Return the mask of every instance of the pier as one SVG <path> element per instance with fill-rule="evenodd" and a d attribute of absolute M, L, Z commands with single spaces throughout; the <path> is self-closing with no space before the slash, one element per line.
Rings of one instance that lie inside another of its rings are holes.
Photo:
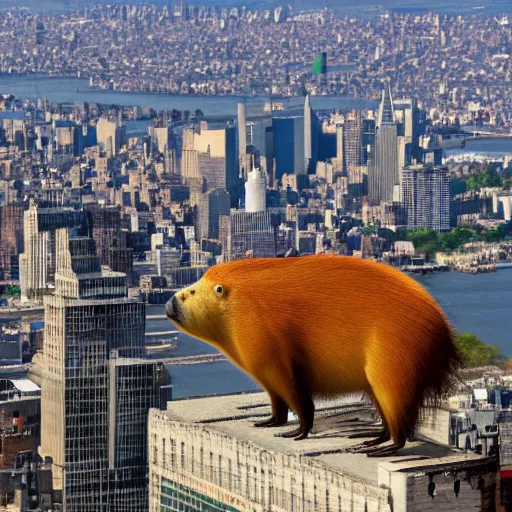
<path fill-rule="evenodd" d="M 210 363 L 229 360 L 222 354 L 204 354 L 202 355 L 177 357 L 158 359 L 167 365 L 186 365 L 199 364 Z"/>

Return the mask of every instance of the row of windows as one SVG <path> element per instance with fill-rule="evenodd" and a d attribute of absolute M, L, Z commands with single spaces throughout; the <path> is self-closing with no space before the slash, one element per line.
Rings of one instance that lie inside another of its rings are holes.
<path fill-rule="evenodd" d="M 163 479 L 161 489 L 161 512 L 169 512 L 180 511 L 195 512 L 199 511 L 204 512 L 240 512 L 239 510 L 225 504 L 220 501 L 197 492 L 189 488 L 166 479 Z"/>

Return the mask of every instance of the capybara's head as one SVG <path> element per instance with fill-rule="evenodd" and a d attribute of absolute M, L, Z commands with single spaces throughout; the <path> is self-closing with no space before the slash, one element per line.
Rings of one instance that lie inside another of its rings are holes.
<path fill-rule="evenodd" d="M 219 277 L 217 279 L 210 277 L 207 273 L 196 283 L 178 291 L 166 304 L 166 313 L 169 319 L 181 330 L 193 336 L 215 345 L 221 345 L 226 333 L 226 322 L 227 310 L 229 305 L 231 286 L 228 281 Z"/>

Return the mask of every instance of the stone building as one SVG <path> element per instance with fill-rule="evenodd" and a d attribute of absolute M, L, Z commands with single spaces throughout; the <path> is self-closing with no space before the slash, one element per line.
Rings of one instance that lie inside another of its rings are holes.
<path fill-rule="evenodd" d="M 342 512 L 346 511 L 385 512 L 423 511 L 433 509 L 444 511 L 489 510 L 489 505 L 494 501 L 496 460 L 456 450 L 450 447 L 425 441 L 410 442 L 399 455 L 389 458 L 370 458 L 363 454 L 347 453 L 346 449 L 360 441 L 346 437 L 358 429 L 376 428 L 376 413 L 363 397 L 318 403 L 314 430 L 307 439 L 300 442 L 275 436 L 276 432 L 294 427 L 260 429 L 253 426 L 254 421 L 270 415 L 267 394 L 250 393 L 170 402 L 166 411 L 150 410 L 149 427 L 150 512 L 168 512 L 182 510 L 273 512 L 283 511 L 312 512 Z"/>

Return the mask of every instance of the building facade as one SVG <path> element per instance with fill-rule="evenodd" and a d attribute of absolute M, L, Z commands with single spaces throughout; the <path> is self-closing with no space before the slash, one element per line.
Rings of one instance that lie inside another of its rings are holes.
<path fill-rule="evenodd" d="M 70 208 L 39 208 L 35 202 L 31 200 L 29 207 L 24 213 L 23 227 L 24 231 L 24 252 L 19 256 L 21 297 L 22 301 L 27 301 L 35 292 L 46 288 L 54 283 L 56 258 L 55 239 L 55 231 L 60 228 L 83 228 L 85 219 L 83 212 L 77 211 Z"/>
<path fill-rule="evenodd" d="M 329 402 L 318 404 L 315 420 L 316 433 L 301 442 L 277 437 L 266 429 L 254 429 L 253 422 L 269 413 L 268 397 L 260 392 L 171 402 L 166 411 L 151 410 L 149 418 L 150 512 L 172 512 L 186 510 L 245 512 L 354 512 L 418 512 L 441 506 L 438 510 L 465 511 L 477 506 L 482 511 L 493 501 L 496 463 L 484 457 L 457 453 L 446 447 L 418 441 L 409 444 L 408 455 L 402 459 L 369 458 L 364 454 L 351 454 L 344 450 L 359 441 L 347 438 L 339 422 L 357 416 L 366 425 L 372 421 L 368 404 L 363 401 L 356 403 Z M 458 491 L 454 493 L 454 480 L 460 479 Z"/>
<path fill-rule="evenodd" d="M 450 229 L 450 179 L 447 167 L 436 166 L 428 167 L 419 165 L 403 169 L 402 190 L 403 202 L 407 216 L 407 229 L 416 229 L 425 228 L 443 231 Z"/>
<path fill-rule="evenodd" d="M 159 363 L 145 359 L 145 311 L 143 302 L 127 296 L 126 276 L 120 273 L 102 272 L 93 238 L 70 238 L 68 230 L 62 229 L 57 232 L 58 253 L 55 295 L 45 297 L 45 339 L 42 362 L 42 414 L 41 455 L 52 457 L 55 489 L 62 491 L 64 511 L 69 512 L 135 512 L 147 510 L 147 476 L 146 421 L 149 407 L 160 407 L 161 383 L 167 384 L 166 371 Z"/>
<path fill-rule="evenodd" d="M 375 144 L 370 158 L 368 176 L 368 195 L 371 202 L 378 203 L 385 201 L 399 200 L 395 196 L 395 191 L 398 189 L 400 181 L 398 165 L 397 126 L 389 84 L 382 92 L 382 98 L 379 110 L 379 115 L 376 129 Z"/>

